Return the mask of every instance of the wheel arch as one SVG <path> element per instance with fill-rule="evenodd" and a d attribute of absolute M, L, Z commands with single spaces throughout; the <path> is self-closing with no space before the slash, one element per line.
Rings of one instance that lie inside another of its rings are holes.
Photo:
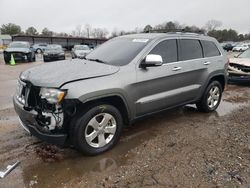
<path fill-rule="evenodd" d="M 120 112 L 122 116 L 124 124 L 126 125 L 130 124 L 131 120 L 131 116 L 128 105 L 126 101 L 123 96 L 122 96 L 118 94 L 112 94 L 114 95 L 109 95 L 101 96 L 86 100 L 87 101 L 81 101 L 81 102 L 78 108 L 83 109 L 85 110 L 90 108 L 96 105 L 101 104 L 107 104 L 112 105 L 117 108 Z"/>
<path fill-rule="evenodd" d="M 213 81 L 217 81 L 221 84 L 223 92 L 225 88 L 225 86 L 227 82 L 225 75 L 221 74 L 217 74 L 219 75 L 215 75 L 210 78 L 208 82 L 207 86 Z"/>

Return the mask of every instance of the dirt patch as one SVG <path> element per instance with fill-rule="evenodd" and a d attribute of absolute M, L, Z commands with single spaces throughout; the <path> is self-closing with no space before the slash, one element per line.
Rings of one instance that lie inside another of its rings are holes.
<path fill-rule="evenodd" d="M 250 129 L 249 125 L 250 119 L 250 106 L 235 111 L 229 115 L 222 117 L 219 122 L 217 117 L 204 121 L 191 122 L 187 118 L 185 124 L 178 124 L 183 121 L 183 116 L 177 121 L 175 127 L 170 127 L 157 136 L 153 139 L 146 141 L 142 144 L 129 152 L 129 155 L 134 155 L 135 157 L 129 161 L 127 165 L 121 167 L 117 171 L 105 174 L 99 174 L 95 180 L 91 181 L 91 177 L 87 175 L 78 179 L 73 180 L 67 185 L 75 187 L 242 187 L 247 187 L 250 182 Z"/>
<path fill-rule="evenodd" d="M 224 95 L 224 96 L 223 100 L 227 102 L 236 103 L 245 103 L 249 102 L 250 98 L 249 92 L 250 88 L 245 86 L 246 87 L 240 86 L 242 87 L 235 85 L 228 85 L 225 90 Z"/>
<path fill-rule="evenodd" d="M 64 153 L 63 149 L 61 149 L 54 145 L 42 144 L 44 145 L 40 145 L 35 148 L 35 151 L 38 156 L 45 162 L 56 162 L 60 161 L 64 159 Z"/>

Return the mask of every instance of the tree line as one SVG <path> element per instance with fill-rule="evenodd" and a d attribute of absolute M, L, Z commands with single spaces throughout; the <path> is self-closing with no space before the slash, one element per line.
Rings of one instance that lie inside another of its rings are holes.
<path fill-rule="evenodd" d="M 210 20 L 202 27 L 198 27 L 194 25 L 187 25 L 181 24 L 177 22 L 170 21 L 155 25 L 156 26 L 147 25 L 143 28 L 138 28 L 138 27 L 131 31 L 127 31 L 114 29 L 111 33 L 105 28 L 95 28 L 88 24 L 83 25 L 85 26 L 80 25 L 76 26 L 76 27 L 70 34 L 62 32 L 60 33 L 54 32 L 45 27 L 39 34 L 36 28 L 32 26 L 27 28 L 25 31 L 22 31 L 21 26 L 17 25 L 13 23 L 3 24 L 0 28 L 1 34 L 10 34 L 8 35 L 22 34 L 38 36 L 38 35 L 47 36 L 71 36 L 75 37 L 98 38 L 112 38 L 118 36 L 127 34 L 155 32 L 169 32 L 180 31 L 189 32 L 202 33 L 206 34 L 215 38 L 220 42 L 227 41 L 239 41 L 250 40 L 250 30 L 248 34 L 239 34 L 236 30 L 232 29 L 218 29 L 222 26 L 222 22 L 215 20 Z"/>

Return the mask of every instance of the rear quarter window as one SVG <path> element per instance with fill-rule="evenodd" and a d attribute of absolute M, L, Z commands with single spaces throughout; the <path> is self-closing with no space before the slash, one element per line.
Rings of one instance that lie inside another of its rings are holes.
<path fill-rule="evenodd" d="M 209 57 L 220 56 L 221 54 L 214 42 L 210 41 L 201 41 L 204 53 L 204 57 Z"/>
<path fill-rule="evenodd" d="M 203 58 L 203 54 L 201 45 L 199 41 L 200 40 L 192 39 L 180 39 L 180 46 L 181 58 L 183 61 L 188 60 Z"/>

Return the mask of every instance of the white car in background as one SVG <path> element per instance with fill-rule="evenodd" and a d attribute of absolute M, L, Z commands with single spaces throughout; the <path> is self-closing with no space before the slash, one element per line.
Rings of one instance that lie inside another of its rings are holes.
<path fill-rule="evenodd" d="M 91 52 L 91 50 L 88 45 L 75 45 L 73 49 L 72 50 L 72 56 L 73 60 L 75 58 L 80 58 L 80 59 L 84 58 L 87 54 Z"/>
<path fill-rule="evenodd" d="M 240 44 L 236 46 L 231 50 L 234 52 L 242 52 L 248 49 L 250 44 Z"/>
<path fill-rule="evenodd" d="M 33 44 L 32 47 L 36 53 L 40 53 L 39 54 L 44 52 L 48 45 L 49 44 L 43 43 L 39 43 L 37 44 Z"/>

